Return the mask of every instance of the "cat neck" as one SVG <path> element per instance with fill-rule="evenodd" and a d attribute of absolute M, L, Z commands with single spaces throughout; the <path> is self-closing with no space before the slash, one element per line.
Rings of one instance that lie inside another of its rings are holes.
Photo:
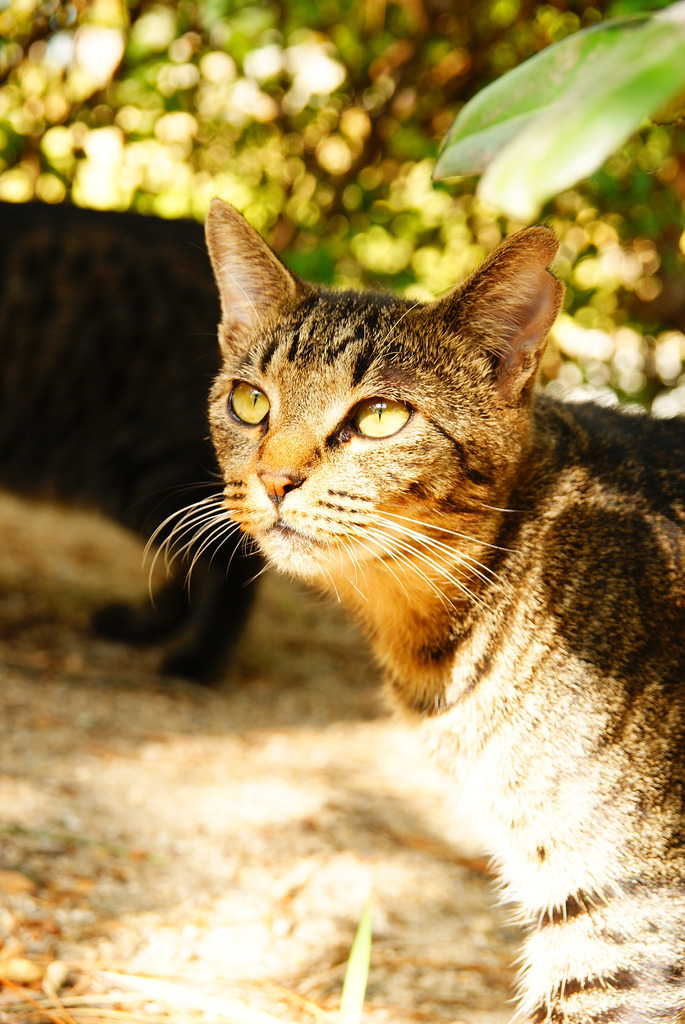
<path fill-rule="evenodd" d="M 504 590 L 496 568 L 502 552 L 497 542 L 505 513 L 495 509 L 480 517 L 477 538 L 473 524 L 465 524 L 463 515 L 458 515 L 438 533 L 427 531 L 430 540 L 440 545 L 440 573 L 420 556 L 412 561 L 411 554 L 401 560 L 382 559 L 364 566 L 363 578 L 344 571 L 320 581 L 320 586 L 333 591 L 352 611 L 371 642 L 376 657 L 386 672 L 386 684 L 392 700 L 405 710 L 423 715 L 438 714 L 459 696 L 454 691 L 453 672 L 456 649 L 465 642 L 485 611 L 501 601 Z"/>
<path fill-rule="evenodd" d="M 480 673 L 486 670 L 501 624 L 520 595 L 520 580 L 525 576 L 535 541 L 535 523 L 556 470 L 554 452 L 568 431 L 565 414 L 552 400 L 534 401 L 526 428 L 520 428 L 516 459 L 507 472 L 503 469 L 498 488 L 490 494 L 490 502 L 475 502 L 471 509 L 457 508 L 447 521 L 442 515 L 426 528 L 426 536 L 438 544 L 442 574 L 431 572 L 420 553 L 416 573 L 409 565 L 409 555 L 400 562 L 383 561 L 367 564 L 358 578 L 348 571 L 320 582 L 349 606 L 370 640 L 376 657 L 386 672 L 386 687 L 394 704 L 407 712 L 431 717 L 457 704 L 475 685 Z"/>

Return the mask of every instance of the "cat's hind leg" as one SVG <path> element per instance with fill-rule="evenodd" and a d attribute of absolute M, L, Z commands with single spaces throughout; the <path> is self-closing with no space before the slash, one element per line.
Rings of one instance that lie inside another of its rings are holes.
<path fill-rule="evenodd" d="M 104 605 L 94 613 L 92 621 L 95 631 L 104 637 L 138 646 L 149 646 L 164 641 L 181 625 L 188 612 L 188 600 L 184 585 L 184 572 L 179 572 L 170 577 L 166 583 L 156 591 L 151 600 L 145 600 L 135 604 L 116 602 Z"/>
<path fill-rule="evenodd" d="M 164 674 L 189 678 L 201 683 L 210 684 L 220 679 L 225 672 L 249 616 L 256 592 L 256 578 L 260 573 L 263 562 L 256 554 L 235 553 L 228 568 L 220 559 L 211 561 L 201 558 L 194 567 L 188 593 L 187 614 L 182 628 L 164 656 L 161 669 Z"/>
<path fill-rule="evenodd" d="M 200 559 L 193 569 L 190 585 L 187 584 L 187 567 L 182 565 L 153 596 L 152 600 L 133 605 L 119 603 L 103 606 L 93 617 L 94 628 L 101 636 L 140 647 L 168 642 L 160 667 L 161 674 L 185 678 L 206 685 L 219 681 L 226 670 L 235 646 L 247 621 L 256 590 L 255 579 L 263 564 L 257 555 L 236 554 L 228 567 L 220 559 L 211 563 L 206 559 Z"/>

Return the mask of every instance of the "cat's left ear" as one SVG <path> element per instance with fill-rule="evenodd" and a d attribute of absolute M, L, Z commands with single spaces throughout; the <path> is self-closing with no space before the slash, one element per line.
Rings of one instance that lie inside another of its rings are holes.
<path fill-rule="evenodd" d="M 218 198 L 210 203 L 205 226 L 206 241 L 220 296 L 222 317 L 219 333 L 220 345 L 229 352 L 241 348 L 257 331 L 261 330 L 284 305 L 295 297 L 303 285 L 281 262 L 258 233 L 234 207 Z"/>
<path fill-rule="evenodd" d="M 484 349 L 492 361 L 496 387 L 507 402 L 516 402 L 533 384 L 550 330 L 562 305 L 564 285 L 547 270 L 558 249 L 558 241 L 553 231 L 540 225 L 517 232 L 496 249 L 458 290 L 441 302 L 451 306 L 452 327 L 457 327 L 460 335 L 470 337 L 474 343 Z"/>

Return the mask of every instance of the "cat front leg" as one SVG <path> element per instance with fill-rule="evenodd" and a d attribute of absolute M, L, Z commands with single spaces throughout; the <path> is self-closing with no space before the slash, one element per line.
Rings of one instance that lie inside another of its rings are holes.
<path fill-rule="evenodd" d="M 565 905 L 543 913 L 526 939 L 520 983 L 521 1011 L 516 1021 L 525 1020 L 529 1024 L 628 1024 L 681 1024 L 685 1019 L 685 893 L 663 882 L 631 880 L 605 897 L 581 893 L 569 897 Z"/>

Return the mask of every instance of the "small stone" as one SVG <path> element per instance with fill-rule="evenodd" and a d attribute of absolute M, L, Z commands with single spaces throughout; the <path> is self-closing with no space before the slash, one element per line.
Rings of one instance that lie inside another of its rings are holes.
<path fill-rule="evenodd" d="M 8 869 L 0 869 L 0 888 L 6 892 L 25 893 L 33 893 L 37 888 L 36 883 L 31 879 L 20 871 Z"/>
<path fill-rule="evenodd" d="M 0 962 L 0 977 L 17 984 L 31 984 L 41 979 L 43 975 L 43 969 L 36 964 L 22 957 L 12 957 Z"/>
<path fill-rule="evenodd" d="M 0 949 L 0 960 L 7 960 L 11 958 L 23 956 L 26 952 L 26 948 L 23 942 L 15 935 L 10 935 Z"/>

